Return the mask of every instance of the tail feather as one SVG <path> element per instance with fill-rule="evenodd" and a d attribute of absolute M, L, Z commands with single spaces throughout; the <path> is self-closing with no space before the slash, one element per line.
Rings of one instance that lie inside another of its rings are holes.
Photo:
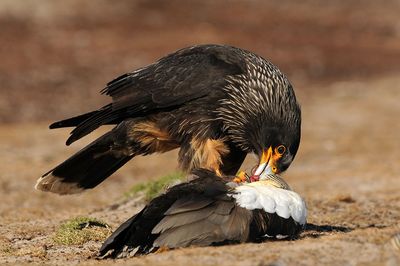
<path fill-rule="evenodd" d="M 37 182 L 35 188 L 39 190 L 52 192 L 60 194 L 71 194 L 78 193 L 85 189 L 89 189 L 95 187 L 131 159 L 135 155 L 125 152 L 127 151 L 120 151 L 116 148 L 114 136 L 115 132 L 111 131 L 102 136 L 74 155 L 41 177 Z"/>

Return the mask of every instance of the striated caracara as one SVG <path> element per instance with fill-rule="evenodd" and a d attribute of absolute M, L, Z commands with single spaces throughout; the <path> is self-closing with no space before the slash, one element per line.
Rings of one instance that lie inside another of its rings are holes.
<path fill-rule="evenodd" d="M 152 64 L 121 76 L 108 83 L 101 92 L 112 97 L 112 102 L 98 110 L 54 123 L 49 128 L 75 127 L 67 141 L 67 146 L 103 125 L 114 124 L 114 128 L 41 177 L 36 184 L 37 189 L 62 194 L 76 193 L 96 186 L 135 156 L 169 151 L 179 147 L 179 164 L 182 169 L 188 171 L 195 168 L 209 169 L 220 175 L 235 175 L 248 153 L 255 153 L 260 161 L 254 173 L 259 176 L 282 172 L 288 168 L 295 156 L 299 146 L 300 138 L 301 112 L 292 86 L 284 74 L 270 62 L 248 51 L 224 45 L 200 45 L 182 49 L 164 57 Z"/>
<path fill-rule="evenodd" d="M 261 177 L 257 182 L 237 184 L 216 176 L 214 172 L 202 169 L 196 169 L 191 173 L 195 179 L 187 183 L 183 183 L 170 188 L 167 192 L 152 200 L 144 209 L 121 225 L 104 243 L 100 249 L 99 256 L 103 258 L 109 258 L 134 256 L 151 253 L 164 248 L 173 248 L 193 246 L 204 246 L 248 242 L 258 242 L 269 238 L 296 237 L 305 226 L 307 214 L 305 202 L 298 194 L 292 191 L 283 179 L 276 175 L 269 175 Z"/>

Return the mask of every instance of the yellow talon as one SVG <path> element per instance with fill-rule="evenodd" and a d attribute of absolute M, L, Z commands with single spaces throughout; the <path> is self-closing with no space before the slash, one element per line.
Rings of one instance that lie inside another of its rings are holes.
<path fill-rule="evenodd" d="M 218 176 L 220 176 L 221 178 L 222 174 L 219 169 L 216 169 L 215 172 L 217 175 Z"/>
<path fill-rule="evenodd" d="M 233 180 L 233 182 L 239 183 L 246 182 L 248 178 L 247 179 L 247 175 L 246 172 L 242 171 L 239 171 L 237 175 Z"/>
<path fill-rule="evenodd" d="M 160 247 L 159 247 L 155 253 L 157 254 L 165 252 L 171 250 L 166 246 L 162 246 Z"/>

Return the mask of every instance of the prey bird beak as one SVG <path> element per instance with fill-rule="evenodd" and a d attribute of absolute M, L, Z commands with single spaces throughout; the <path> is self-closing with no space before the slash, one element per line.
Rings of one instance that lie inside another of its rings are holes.
<path fill-rule="evenodd" d="M 266 179 L 268 175 L 274 174 L 278 173 L 277 172 L 276 162 L 279 157 L 273 155 L 273 151 L 272 147 L 267 148 L 269 149 L 264 150 L 260 159 L 260 161 L 259 165 L 255 171 L 251 178 L 252 181 L 256 181 L 264 179 Z"/>

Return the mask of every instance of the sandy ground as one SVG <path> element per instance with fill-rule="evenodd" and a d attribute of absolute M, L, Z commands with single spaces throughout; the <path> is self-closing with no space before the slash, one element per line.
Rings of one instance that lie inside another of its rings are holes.
<path fill-rule="evenodd" d="M 390 244 L 390 238 L 400 230 L 400 184 L 399 180 L 400 164 L 399 114 L 400 78 L 393 76 L 378 79 L 335 83 L 328 86 L 313 88 L 313 93 L 298 88 L 297 93 L 303 109 L 303 136 L 298 156 L 285 177 L 292 187 L 305 198 L 309 209 L 308 228 L 296 241 L 275 241 L 258 244 L 248 244 L 218 247 L 181 249 L 128 260 L 117 260 L 115 264 L 160 265 L 279 265 L 310 265 L 314 264 L 349 265 L 398 265 L 400 261 L 400 251 Z M 34 191 L 33 187 L 37 177 L 81 147 L 89 140 L 79 142 L 67 149 L 63 144 L 68 132 L 64 130 L 49 131 L 46 124 L 33 124 L 0 126 L 0 158 L 1 164 L 0 193 L 1 197 L 0 214 L 0 263 L 21 264 L 31 262 L 42 264 L 106 264 L 110 263 L 88 258 L 99 249 L 101 242 L 92 242 L 77 246 L 65 246 L 53 244 L 51 236 L 62 221 L 80 215 L 102 218 L 114 228 L 140 209 L 142 205 L 135 201 L 123 202 L 123 194 L 132 185 L 138 181 L 156 177 L 172 171 L 176 168 L 176 152 L 148 157 L 136 158 L 99 187 L 82 195 L 62 196 Z"/>
<path fill-rule="evenodd" d="M 69 130 L 50 131 L 47 127 L 50 122 L 99 107 L 109 99 L 97 93 L 105 83 L 118 75 L 145 65 L 174 50 L 198 43 L 224 43 L 246 48 L 270 59 L 286 73 L 294 84 L 303 110 L 303 133 L 299 154 L 285 176 L 292 187 L 305 198 L 309 208 L 308 228 L 297 241 L 280 241 L 208 248 L 188 248 L 126 260 L 117 260 L 115 264 L 165 265 L 400 265 L 400 251 L 390 244 L 391 237 L 400 230 L 400 149 L 400 77 L 400 2 L 396 0 L 378 1 L 371 0 L 325 1 L 314 0 L 228 1 L 195 0 L 189 1 L 101 0 L 95 1 L 1 0 L 0 8 L 0 264 L 8 263 L 16 265 L 31 263 L 54 265 L 87 264 L 110 264 L 89 258 L 100 248 L 101 242 L 92 242 L 77 246 L 63 246 L 52 243 L 52 235 L 63 221 L 78 216 L 90 216 L 104 220 L 114 228 L 144 206 L 138 201 L 124 201 L 124 193 L 135 183 L 161 176 L 176 170 L 176 152 L 148 157 L 136 158 L 96 189 L 80 195 L 58 196 L 33 190 L 36 179 L 101 133 L 97 132 L 69 147 L 64 146 Z M 250 157 L 245 168 L 256 162 Z"/>
<path fill-rule="evenodd" d="M 97 94 L 107 82 L 119 75 L 143 66 L 175 50 L 196 44 L 209 43 L 229 44 L 250 50 L 269 59 L 287 74 L 295 84 L 314 84 L 318 82 L 345 80 L 356 77 L 371 77 L 400 71 L 400 0 L 386 0 L 382 3 L 374 0 L 355 0 L 339 1 L 307 0 L 303 1 L 289 0 L 230 0 L 228 5 L 225 1 L 203 0 L 182 1 L 178 0 L 120 0 L 116 2 L 108 0 L 87 1 L 81 0 L 56 1 L 50 0 L 1 0 L 0 5 L 0 89 L 3 93 L 0 98 L 0 122 L 27 122 L 46 119 L 51 120 L 73 115 L 103 105 L 107 99 Z"/>

